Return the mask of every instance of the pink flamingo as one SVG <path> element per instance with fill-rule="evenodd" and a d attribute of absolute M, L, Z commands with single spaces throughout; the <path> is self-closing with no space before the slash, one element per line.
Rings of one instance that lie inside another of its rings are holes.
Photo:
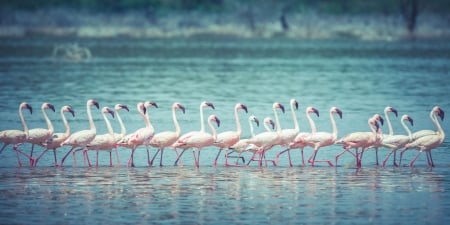
<path fill-rule="evenodd" d="M 172 117 L 175 129 L 175 131 L 167 131 L 158 133 L 154 135 L 150 142 L 150 145 L 156 148 L 158 148 L 157 152 L 155 153 L 150 163 L 150 165 L 152 165 L 155 158 L 160 151 L 160 166 L 163 166 L 162 162 L 163 152 L 165 147 L 169 147 L 177 141 L 181 134 L 181 129 L 176 116 L 176 110 L 178 109 L 185 113 L 185 107 L 176 101 L 172 106 Z"/>
<path fill-rule="evenodd" d="M 257 153 L 260 157 L 259 162 L 259 166 L 262 166 L 262 161 L 264 157 L 265 159 L 265 153 L 274 146 L 276 145 L 280 145 L 281 143 L 281 130 L 280 123 L 277 111 L 277 109 L 280 109 L 283 113 L 285 112 L 284 107 L 281 103 L 277 102 L 275 102 L 272 107 L 273 112 L 275 117 L 276 125 L 276 132 L 264 132 L 257 135 L 249 140 L 249 143 L 252 144 L 256 145 L 258 147 L 258 151 L 252 156 L 248 164 L 252 161 L 254 161 L 254 157 Z M 276 164 L 275 160 L 270 160 L 275 166 Z"/>
<path fill-rule="evenodd" d="M 65 133 L 52 133 L 54 134 L 41 145 L 45 147 L 45 149 L 36 159 L 34 163 L 34 166 L 36 166 L 40 158 L 49 150 L 53 150 L 55 165 L 55 166 L 59 166 L 57 161 L 56 154 L 56 149 L 60 147 L 61 147 L 62 142 L 66 140 L 70 135 L 70 128 L 64 113 L 67 112 L 71 113 L 73 117 L 75 117 L 75 113 L 71 106 L 66 105 L 61 108 L 60 112 L 63 122 L 64 126 L 66 130 Z"/>
<path fill-rule="evenodd" d="M 225 165 L 228 166 L 237 166 L 237 162 L 235 165 L 231 164 L 228 163 L 228 158 L 241 158 L 244 164 L 246 162 L 245 161 L 241 154 L 247 151 L 251 151 L 252 147 L 248 142 L 249 139 L 240 139 L 238 142 L 228 148 L 231 152 L 228 152 L 226 156 L 226 160 Z M 258 126 L 259 126 L 259 120 L 253 115 L 251 115 L 248 120 L 250 129 L 251 137 L 254 137 L 255 135 L 254 131 L 253 122 Z M 232 153 L 234 152 L 238 153 L 238 156 L 230 156 L 231 153 Z M 269 120 L 272 121 L 272 125 L 274 126 L 273 120 Z M 270 129 L 267 130 L 270 131 Z M 254 144 L 253 147 L 255 147 Z"/>
<path fill-rule="evenodd" d="M 218 157 L 224 148 L 228 148 L 237 143 L 240 139 L 242 132 L 241 126 L 238 113 L 238 110 L 241 109 L 248 113 L 247 107 L 243 104 L 241 103 L 237 103 L 234 108 L 234 114 L 236 126 L 236 131 L 228 131 L 217 134 L 217 138 L 214 144 L 215 146 L 219 147 L 219 150 L 214 161 L 214 166 L 216 166 Z M 225 156 L 227 159 L 227 153 L 226 151 Z"/>
<path fill-rule="evenodd" d="M 311 133 L 305 132 L 301 132 L 297 134 L 291 143 L 290 142 L 288 148 L 280 152 L 276 155 L 276 161 L 277 165 L 280 155 L 286 153 L 284 152 L 288 152 L 288 157 L 290 166 L 292 167 L 293 165 L 291 160 L 290 151 L 290 150 L 295 149 L 299 149 L 301 150 L 302 160 L 302 165 L 304 165 L 304 156 L 303 151 L 306 146 L 307 146 L 305 141 L 304 140 L 306 137 L 316 132 L 316 128 L 315 124 L 310 115 L 310 113 L 315 113 L 319 118 L 319 111 L 315 108 L 310 106 L 306 108 L 306 117 L 309 123 L 311 129 Z"/>
<path fill-rule="evenodd" d="M 65 160 L 70 153 L 74 153 L 75 166 L 76 164 L 76 160 L 75 153 L 74 149 L 77 147 L 81 147 L 82 149 L 86 149 L 86 146 L 95 138 L 96 134 L 96 129 L 92 116 L 91 110 L 91 106 L 95 106 L 98 110 L 99 108 L 99 104 L 96 100 L 91 99 L 87 101 L 86 106 L 87 114 L 90 127 L 90 129 L 78 131 L 69 136 L 66 140 L 62 142 L 61 146 L 67 145 L 71 145 L 72 147 L 66 154 L 62 159 L 60 164 L 62 167 Z M 90 162 L 88 162 L 89 164 L 90 166 Z"/>
<path fill-rule="evenodd" d="M 46 112 L 46 109 L 51 109 L 55 113 L 55 109 L 53 105 L 49 103 L 45 102 L 44 102 L 41 107 L 42 112 L 45 120 L 48 127 L 47 129 L 43 128 L 39 128 L 31 129 L 29 130 L 29 134 L 27 140 L 28 143 L 31 143 L 30 164 L 30 167 L 34 165 L 33 153 L 35 144 L 36 145 L 41 145 L 53 135 L 54 129 L 54 128 Z"/>
<path fill-rule="evenodd" d="M 146 127 L 136 130 L 128 139 L 129 145 L 133 146 L 131 155 L 129 160 L 128 165 L 134 167 L 134 153 L 137 147 L 141 145 L 145 145 L 147 151 L 147 155 L 148 165 L 150 166 L 151 162 L 150 161 L 149 151 L 148 146 L 150 145 L 150 141 L 154 135 L 154 129 L 150 121 L 150 119 L 148 115 L 149 113 L 149 108 L 152 107 L 158 108 L 157 104 L 154 102 L 146 101 L 143 106 L 144 106 L 146 110 L 141 113 L 144 119 L 146 126 Z M 138 104 L 138 107 L 142 107 L 142 105 Z"/>
<path fill-rule="evenodd" d="M 401 118 L 401 123 L 405 130 L 408 135 L 393 135 L 389 136 L 389 135 L 383 137 L 383 142 L 382 140 L 381 146 L 388 148 L 391 150 L 388 154 L 383 161 L 382 167 L 383 166 L 384 168 L 387 160 L 388 160 L 392 153 L 394 153 L 394 166 L 398 166 L 395 159 L 395 153 L 398 149 L 402 148 L 408 143 L 412 141 L 412 135 L 410 129 L 406 126 L 405 121 L 411 122 L 410 123 L 412 127 L 413 125 L 413 119 L 409 116 L 405 114 Z"/>
<path fill-rule="evenodd" d="M 108 151 L 110 156 L 110 167 L 112 167 L 112 161 L 111 152 L 115 145 L 115 138 L 113 129 L 109 120 L 106 115 L 109 114 L 114 118 L 114 111 L 112 110 L 108 107 L 103 107 L 101 111 L 102 115 L 107 127 L 108 133 L 104 134 L 97 134 L 93 140 L 88 144 L 87 144 L 85 149 L 82 151 L 95 150 L 96 152 L 96 167 L 98 167 L 98 154 L 100 150 L 104 151 Z M 88 153 L 84 153 L 85 156 Z"/>
<path fill-rule="evenodd" d="M 127 105 L 121 104 L 116 104 L 114 108 L 115 110 L 115 114 L 119 123 L 119 124 L 121 131 L 120 133 L 114 133 L 114 136 L 115 142 L 118 142 L 123 139 L 126 135 L 126 129 L 122 120 L 119 112 L 123 109 L 124 109 L 129 112 L 129 109 Z M 118 164 L 120 164 L 119 162 Z M 117 151 L 116 152 L 117 154 Z"/>
<path fill-rule="evenodd" d="M 444 116 L 443 112 L 441 108 L 437 106 L 434 106 L 430 112 L 429 116 L 433 124 L 437 127 L 436 123 L 437 123 L 436 119 L 436 115 L 440 116 L 441 120 L 443 120 L 443 116 Z M 430 135 L 434 135 L 438 132 L 434 130 L 419 130 L 421 131 L 414 132 L 412 135 L 413 141 L 424 136 Z"/>
<path fill-rule="evenodd" d="M 338 133 L 338 132 L 335 120 L 333 114 L 337 114 L 342 120 L 342 112 L 339 108 L 335 107 L 332 107 L 329 112 L 331 124 L 332 126 L 332 133 L 326 132 L 316 132 L 310 135 L 305 138 L 306 145 L 311 146 L 313 146 L 314 150 L 308 161 L 313 167 L 315 162 L 326 162 L 330 165 L 328 166 L 333 166 L 333 165 L 330 160 L 315 160 L 315 158 L 319 149 L 319 148 L 329 146 L 334 144 L 337 139 Z"/>
<path fill-rule="evenodd" d="M 425 136 L 420 137 L 405 145 L 404 150 L 400 154 L 400 163 L 401 165 L 401 160 L 404 152 L 409 149 L 416 149 L 419 151 L 415 158 L 410 162 L 409 166 L 412 167 L 417 159 L 424 150 L 427 154 L 428 165 L 431 167 L 435 167 L 431 155 L 431 150 L 441 145 L 445 138 L 445 134 L 440 124 L 437 119 L 436 114 L 443 120 L 444 118 L 444 112 L 439 106 L 435 106 L 432 111 L 435 113 L 432 119 L 437 129 L 434 134 L 430 134 Z"/>
<path fill-rule="evenodd" d="M 23 131 L 21 130 L 5 130 L 0 132 L 0 142 L 4 143 L 1 149 L 0 150 L 0 154 L 8 145 L 12 144 L 15 146 L 13 147 L 16 152 L 19 166 L 21 167 L 22 166 L 19 155 L 19 152 L 26 156 L 31 160 L 31 157 L 21 151 L 17 148 L 19 144 L 26 142 L 29 132 L 27 125 L 25 122 L 22 111 L 24 109 L 28 109 L 32 115 L 32 108 L 28 103 L 24 102 L 22 102 L 19 106 L 19 111 L 18 109 L 20 120 L 21 122 L 23 127 Z"/>
<path fill-rule="evenodd" d="M 220 120 L 214 115 L 212 115 L 208 117 L 208 124 L 211 130 L 211 134 L 203 131 L 192 133 L 191 131 L 191 135 L 184 135 L 178 139 L 174 145 L 175 147 L 179 147 L 183 148 L 183 152 L 180 154 L 178 158 L 181 157 L 182 154 L 186 149 L 193 148 L 197 148 L 197 157 L 195 154 L 195 149 L 193 150 L 195 164 L 198 169 L 199 167 L 200 153 L 202 148 L 213 145 L 217 137 L 217 133 L 212 123 L 214 120 L 219 128 L 220 124 Z"/>
<path fill-rule="evenodd" d="M 207 107 L 209 107 L 213 109 L 215 109 L 213 103 L 212 103 L 204 101 L 202 103 L 201 101 L 199 112 L 200 110 L 200 131 L 192 131 L 185 134 L 180 137 L 171 147 L 176 150 L 177 147 L 184 145 L 185 144 L 181 141 L 183 140 L 198 133 L 204 133 L 205 131 L 204 122 L 204 118 L 203 109 Z M 176 166 L 181 158 L 181 157 L 183 154 L 187 149 L 188 148 L 185 148 L 177 158 L 174 164 Z"/>
<path fill-rule="evenodd" d="M 379 120 L 383 125 L 384 120 L 377 114 L 369 119 L 368 120 L 368 124 L 372 132 L 356 132 L 348 134 L 336 142 L 336 144 L 343 144 L 344 151 L 336 155 L 335 159 L 337 167 L 337 163 L 338 159 L 343 153 L 348 152 L 353 155 L 356 159 L 356 166 L 361 168 L 361 159 L 359 155 L 358 149 L 362 147 L 362 152 L 367 148 L 374 145 L 377 141 L 379 137 L 378 136 L 378 132 L 379 126 L 377 122 Z M 355 153 L 350 151 L 351 148 L 355 148 Z"/>
<path fill-rule="evenodd" d="M 388 106 L 384 108 L 384 115 L 387 122 L 388 128 L 389 133 L 386 136 L 384 133 L 383 138 L 389 137 L 393 135 L 393 133 L 394 135 L 392 126 L 388 113 L 390 112 L 394 113 L 394 114 L 397 118 L 398 114 L 397 110 L 392 107 Z M 376 159 L 376 165 L 379 165 L 378 154 L 378 148 L 380 147 L 381 143 L 381 142 L 378 143 L 380 144 L 372 147 L 375 149 Z"/>

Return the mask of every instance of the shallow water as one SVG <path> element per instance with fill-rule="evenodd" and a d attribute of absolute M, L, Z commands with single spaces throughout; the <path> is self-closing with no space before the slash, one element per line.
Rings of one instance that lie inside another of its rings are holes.
<path fill-rule="evenodd" d="M 75 118 L 68 118 L 72 131 L 87 129 L 85 100 L 93 97 L 103 106 L 113 107 L 116 103 L 128 104 L 130 111 L 120 113 L 128 131 L 134 131 L 144 125 L 135 108 L 137 102 L 151 100 L 158 103 L 159 109 L 150 109 L 150 116 L 156 132 L 174 129 L 170 114 L 171 103 L 178 101 L 186 107 L 186 114 L 177 113 L 183 133 L 199 129 L 199 103 L 204 100 L 214 102 L 215 110 L 205 109 L 205 115 L 216 114 L 222 121 L 219 132 L 236 129 L 232 111 L 235 103 L 242 102 L 248 106 L 249 114 L 239 113 L 244 138 L 249 136 L 247 117 L 252 113 L 261 120 L 267 116 L 273 116 L 271 108 L 273 102 L 280 101 L 287 109 L 286 115 L 280 115 L 282 128 L 293 128 L 289 105 L 290 98 L 296 98 L 300 105 L 297 115 L 301 130 L 308 130 L 304 111 L 307 106 L 314 106 L 320 110 L 320 117 L 315 119 L 318 130 L 331 131 L 327 109 L 337 105 L 343 112 L 343 120 L 337 120 L 340 137 L 350 132 L 367 130 L 367 119 L 375 113 L 382 114 L 385 106 L 394 106 L 401 114 L 408 114 L 415 120 L 412 130 L 435 129 L 428 116 L 433 105 L 439 105 L 446 111 L 450 110 L 449 91 L 450 45 L 446 42 L 403 42 L 309 41 L 275 40 L 205 40 L 183 39 L 164 40 L 94 39 L 77 40 L 80 45 L 89 47 L 94 57 L 88 62 L 76 63 L 51 59 L 53 45 L 68 43 L 74 40 L 56 39 L 4 39 L 0 44 L 0 71 L 2 79 L 0 86 L 0 130 L 21 128 L 17 113 L 19 103 L 27 100 L 33 107 L 33 114 L 24 113 L 29 128 L 46 127 L 39 108 L 43 101 L 54 103 L 58 113 L 48 112 L 57 132 L 64 132 L 58 109 L 65 104 L 71 104 L 76 112 Z M 401 168 L 393 168 L 390 161 L 386 168 L 375 167 L 375 151 L 368 151 L 364 156 L 362 169 L 354 169 L 354 160 L 346 153 L 340 158 L 338 167 L 328 167 L 325 163 L 314 167 L 300 167 L 300 154 L 298 150 L 292 152 L 295 167 L 289 168 L 286 155 L 282 156 L 279 167 L 270 166 L 259 168 L 255 163 L 246 168 L 224 168 L 222 157 L 217 168 L 211 166 L 218 149 L 210 147 L 202 150 L 200 169 L 194 169 L 192 153 L 188 152 L 183 156 L 184 167 L 172 166 L 176 155 L 171 149 L 165 151 L 163 161 L 166 166 L 148 168 L 145 147 L 136 151 L 136 168 L 124 167 L 131 151 L 119 148 L 121 168 L 110 168 L 108 154 L 100 153 L 100 168 L 74 167 L 70 156 L 62 169 L 53 167 L 53 157 L 50 152 L 42 158 L 37 168 L 29 168 L 23 156 L 24 167 L 18 169 L 16 156 L 9 145 L 0 155 L 0 212 L 2 223 L 13 224 L 48 223 L 57 224 L 102 223 L 141 224 L 145 223 L 222 224 L 286 223 L 293 224 L 398 224 L 407 221 L 414 224 L 441 223 L 449 219 L 449 144 L 448 137 L 441 146 L 432 151 L 436 168 L 428 168 L 424 153 L 411 170 L 406 164 L 416 155 L 415 151 L 407 151 Z M 342 150 L 339 145 L 320 149 L 318 158 L 331 159 Z M 93 116 L 99 133 L 107 133 L 99 111 L 94 109 Z M 395 133 L 405 133 L 397 117 L 390 115 Z M 278 147 L 268 152 L 268 158 L 273 158 L 282 148 Z M 448 131 L 449 123 L 447 118 L 441 123 L 444 131 Z M 59 160 L 67 151 L 68 147 L 57 151 Z M 380 162 L 388 152 L 380 148 Z M 20 148 L 29 153 L 30 145 L 26 144 Z M 116 121 L 111 121 L 115 130 L 120 129 Z M 311 150 L 306 148 L 304 157 L 309 157 Z M 95 153 L 91 152 L 89 157 L 95 161 Z M 251 155 L 245 153 L 246 161 Z"/>

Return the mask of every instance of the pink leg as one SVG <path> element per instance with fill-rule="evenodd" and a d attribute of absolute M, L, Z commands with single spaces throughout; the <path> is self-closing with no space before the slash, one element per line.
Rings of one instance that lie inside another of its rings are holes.
<path fill-rule="evenodd" d="M 217 165 L 217 161 L 219 157 L 221 152 L 222 152 L 222 148 L 220 148 L 215 158 L 213 165 L 216 166 Z"/>
<path fill-rule="evenodd" d="M 117 166 L 118 166 L 122 165 L 120 164 L 120 160 L 118 152 L 117 147 L 115 147 L 116 156 L 117 162 Z"/>
<path fill-rule="evenodd" d="M 400 152 L 399 166 L 400 164 L 400 166 L 403 164 L 401 164 L 404 152 L 409 149 L 404 149 L 404 150 Z"/>
<path fill-rule="evenodd" d="M 391 154 L 396 150 L 392 151 L 389 153 L 388 154 L 383 161 L 382 167 L 385 167 L 385 165 L 387 161 L 391 155 Z"/>
<path fill-rule="evenodd" d="M 180 152 L 179 156 L 177 152 L 177 158 L 174 164 L 174 166 L 177 166 L 178 162 L 181 158 L 181 157 L 187 149 L 183 149 L 181 153 Z"/>
<path fill-rule="evenodd" d="M 420 155 L 422 152 L 423 151 L 419 151 L 415 158 L 410 162 L 409 166 L 412 167 L 413 167 L 414 164 L 416 160 Z"/>
<path fill-rule="evenodd" d="M 62 157 L 61 164 L 59 165 L 63 166 L 63 164 L 68 155 L 73 151 L 74 147 L 72 147 L 66 154 L 63 158 Z"/>
<path fill-rule="evenodd" d="M 291 150 L 288 148 L 280 152 L 276 155 L 276 164 L 278 165 L 280 155 L 285 154 L 283 153 L 288 152 Z M 291 166 L 292 168 L 292 165 Z"/>
<path fill-rule="evenodd" d="M 33 166 L 37 166 L 37 164 L 40 159 L 49 149 L 46 149 L 35 159 L 34 164 Z M 56 153 L 57 152 L 53 151 L 55 159 L 55 165 L 57 165 L 56 158 Z"/>
<path fill-rule="evenodd" d="M 293 166 L 291 159 L 290 148 L 288 151 L 288 158 L 290 166 L 290 167 L 294 167 Z"/>

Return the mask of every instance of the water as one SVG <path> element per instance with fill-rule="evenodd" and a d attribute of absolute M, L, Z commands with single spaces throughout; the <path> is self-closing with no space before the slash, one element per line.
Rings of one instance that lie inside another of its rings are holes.
<path fill-rule="evenodd" d="M 382 113 L 387 104 L 394 107 L 402 114 L 408 114 L 415 120 L 412 130 L 435 129 L 428 116 L 432 106 L 439 105 L 446 111 L 450 110 L 449 91 L 450 43 L 442 41 L 391 42 L 323 41 L 207 39 L 138 40 L 122 39 L 89 39 L 77 40 L 79 45 L 89 47 L 94 57 L 91 61 L 82 63 L 56 61 L 50 57 L 55 44 L 71 43 L 75 40 L 30 38 L 26 39 L 4 39 L 0 44 L 0 71 L 2 79 L 0 86 L 0 130 L 21 128 L 16 111 L 21 101 L 28 101 L 34 108 L 33 114 L 23 113 L 30 128 L 45 127 L 39 107 L 45 101 L 53 103 L 58 111 L 48 113 L 58 133 L 64 130 L 59 115 L 59 108 L 69 103 L 76 111 L 76 118 L 68 118 L 72 131 L 87 129 L 85 101 L 93 97 L 103 106 L 113 107 L 116 103 L 128 104 L 131 112 L 122 112 L 121 116 L 129 132 L 144 126 L 136 111 L 136 102 L 150 100 L 158 102 L 159 108 L 150 110 L 150 117 L 156 131 L 174 130 L 169 108 L 176 100 L 186 107 L 186 114 L 177 113 L 183 133 L 199 129 L 199 103 L 204 100 L 212 101 L 217 109 L 205 109 L 205 115 L 216 114 L 222 122 L 219 132 L 236 129 L 232 111 L 237 101 L 247 105 L 250 113 L 239 112 L 244 138 L 249 136 L 247 117 L 253 113 L 261 120 L 267 116 L 273 116 L 271 108 L 273 102 L 280 101 L 288 110 L 286 115 L 279 115 L 283 128 L 293 128 L 288 100 L 295 98 L 300 102 L 300 108 L 297 114 L 301 130 L 308 130 L 304 111 L 307 106 L 314 106 L 320 110 L 320 117 L 315 119 L 319 131 L 331 131 L 328 113 L 329 107 L 338 106 L 343 112 L 343 120 L 336 120 L 340 137 L 350 132 L 367 130 L 367 119 L 375 113 Z M 217 167 L 211 166 L 218 149 L 212 147 L 203 149 L 199 169 L 194 168 L 192 153 L 187 152 L 183 157 L 184 167 L 174 167 L 175 153 L 169 149 L 164 153 L 164 167 L 147 167 L 145 148 L 136 150 L 136 168 L 124 167 L 131 151 L 127 149 L 119 149 L 121 167 L 108 168 L 109 158 L 107 153 L 100 153 L 100 168 L 88 168 L 81 165 L 74 167 L 70 156 L 62 169 L 53 167 L 53 157 L 50 152 L 42 158 L 37 168 L 29 168 L 22 156 L 23 167 L 18 169 L 16 156 L 10 145 L 0 155 L 0 217 L 5 224 L 49 223 L 54 224 L 118 223 L 123 224 L 231 224 L 279 223 L 300 224 L 398 224 L 407 221 L 414 224 L 439 224 L 449 219 L 449 142 L 447 137 L 441 146 L 432 151 L 436 168 L 427 168 L 425 155 L 421 156 L 412 169 L 405 165 L 416 155 L 415 151 L 405 152 L 403 167 L 393 168 L 390 161 L 386 168 L 376 167 L 374 151 L 365 152 L 362 169 L 354 169 L 354 160 L 346 153 L 340 158 L 338 167 L 329 167 L 325 164 L 319 164 L 315 167 L 300 167 L 300 151 L 292 151 L 295 167 L 289 168 L 286 155 L 281 158 L 279 167 L 268 166 L 259 169 L 255 163 L 246 168 L 228 168 L 223 166 L 223 157 Z M 332 159 L 341 151 L 340 145 L 320 149 L 317 158 Z M 93 115 L 99 134 L 107 132 L 99 111 L 93 108 Z M 390 115 L 395 133 L 404 133 L 398 118 Z M 268 157 L 273 158 L 282 148 L 278 147 L 268 152 Z M 448 133 L 449 123 L 447 118 L 441 123 L 444 130 Z M 57 153 L 59 160 L 69 148 L 61 148 Z M 26 144 L 20 148 L 29 153 L 30 145 Z M 388 151 L 380 149 L 380 161 Z M 117 121 L 112 120 L 113 128 L 118 131 Z M 309 157 L 311 150 L 306 148 L 304 156 Z M 93 151 L 89 158 L 96 159 Z"/>

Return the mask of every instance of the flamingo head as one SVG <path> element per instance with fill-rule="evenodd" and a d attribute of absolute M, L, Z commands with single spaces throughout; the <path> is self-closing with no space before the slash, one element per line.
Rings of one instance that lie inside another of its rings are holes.
<path fill-rule="evenodd" d="M 248 112 L 247 106 L 241 103 L 238 103 L 236 106 L 237 109 L 241 109 L 245 111 L 247 114 Z"/>
<path fill-rule="evenodd" d="M 267 117 L 264 119 L 264 123 L 270 125 L 271 125 L 271 126 L 274 131 L 275 128 L 275 124 L 273 120 L 269 117 Z"/>
<path fill-rule="evenodd" d="M 249 118 L 249 120 L 255 122 L 258 127 L 259 127 L 259 120 L 255 117 L 257 116 L 251 115 Z"/>
<path fill-rule="evenodd" d="M 75 117 L 75 113 L 71 106 L 67 105 L 63 107 L 62 111 L 65 112 L 70 112 L 71 113 L 73 117 Z"/>
<path fill-rule="evenodd" d="M 214 105 L 213 104 L 213 103 L 205 101 L 201 103 L 201 108 L 208 107 L 212 107 L 210 108 L 215 109 Z"/>
<path fill-rule="evenodd" d="M 396 117 L 398 117 L 398 113 L 396 109 L 392 107 L 388 106 L 389 107 L 386 107 L 384 111 L 385 113 L 390 112 L 394 113 Z"/>
<path fill-rule="evenodd" d="M 306 112 L 309 113 L 315 113 L 319 118 L 319 110 L 316 109 L 316 108 L 309 106 L 311 107 L 307 107 Z"/>
<path fill-rule="evenodd" d="M 54 112 L 55 112 L 55 108 L 54 105 L 46 102 L 44 104 L 43 102 L 41 109 L 45 110 L 46 109 L 50 109 Z"/>
<path fill-rule="evenodd" d="M 183 113 L 184 115 L 185 113 L 185 107 L 179 103 L 177 102 L 175 103 L 174 103 L 173 107 L 176 108 L 180 109 Z"/>
<path fill-rule="evenodd" d="M 298 110 L 298 103 L 296 99 L 291 99 L 290 101 L 291 107 L 295 109 L 296 110 Z"/>
<path fill-rule="evenodd" d="M 339 115 L 340 119 L 342 119 L 342 112 L 339 108 L 335 107 L 332 107 L 331 109 L 331 113 L 335 113 Z"/>
<path fill-rule="evenodd" d="M 273 105 L 273 109 L 277 109 L 278 108 L 284 113 L 285 113 L 285 109 L 283 105 L 281 103 L 277 102 L 276 101 Z"/>
<path fill-rule="evenodd" d="M 158 105 L 154 102 L 150 101 L 146 101 L 144 104 L 146 108 L 149 108 L 153 106 L 153 107 L 158 108 Z"/>
<path fill-rule="evenodd" d="M 372 118 L 376 121 L 381 123 L 381 125 L 384 125 L 384 120 L 379 114 L 375 114 Z"/>
<path fill-rule="evenodd" d="M 370 125 L 374 127 L 376 132 L 378 132 L 380 127 L 378 123 L 378 122 L 377 118 L 373 117 L 368 120 L 369 124 Z"/>
<path fill-rule="evenodd" d="M 22 102 L 24 103 L 21 103 L 19 108 L 21 109 L 21 110 L 26 108 L 27 109 L 31 112 L 29 113 L 32 114 L 32 109 L 31 105 L 30 105 L 26 102 Z"/>
<path fill-rule="evenodd" d="M 444 112 L 439 106 L 435 106 L 433 109 L 434 113 L 438 115 L 441 119 L 442 120 L 444 120 L 445 113 Z"/>
<path fill-rule="evenodd" d="M 215 121 L 218 127 L 220 127 L 220 122 L 219 118 L 215 115 L 210 115 L 208 119 L 208 121 Z"/>
<path fill-rule="evenodd" d="M 114 119 L 114 111 L 112 110 L 108 107 L 103 107 L 102 109 L 102 113 L 107 114 L 105 113 L 110 113 Z"/>
<path fill-rule="evenodd" d="M 138 112 L 140 112 L 142 114 L 146 114 L 146 107 L 145 107 L 144 103 L 140 102 L 137 104 L 137 108 Z"/>
<path fill-rule="evenodd" d="M 129 109 L 127 105 L 121 104 L 116 104 L 114 109 L 117 111 L 122 110 L 120 109 L 124 109 L 128 111 L 129 111 Z"/>
<path fill-rule="evenodd" d="M 87 105 L 90 106 L 96 106 L 97 109 L 99 109 L 99 103 L 95 100 L 91 99 L 87 101 Z"/>
<path fill-rule="evenodd" d="M 403 115 L 401 119 L 404 120 L 409 121 L 412 127 L 413 125 L 413 120 L 410 116 L 405 114 L 406 115 Z"/>

